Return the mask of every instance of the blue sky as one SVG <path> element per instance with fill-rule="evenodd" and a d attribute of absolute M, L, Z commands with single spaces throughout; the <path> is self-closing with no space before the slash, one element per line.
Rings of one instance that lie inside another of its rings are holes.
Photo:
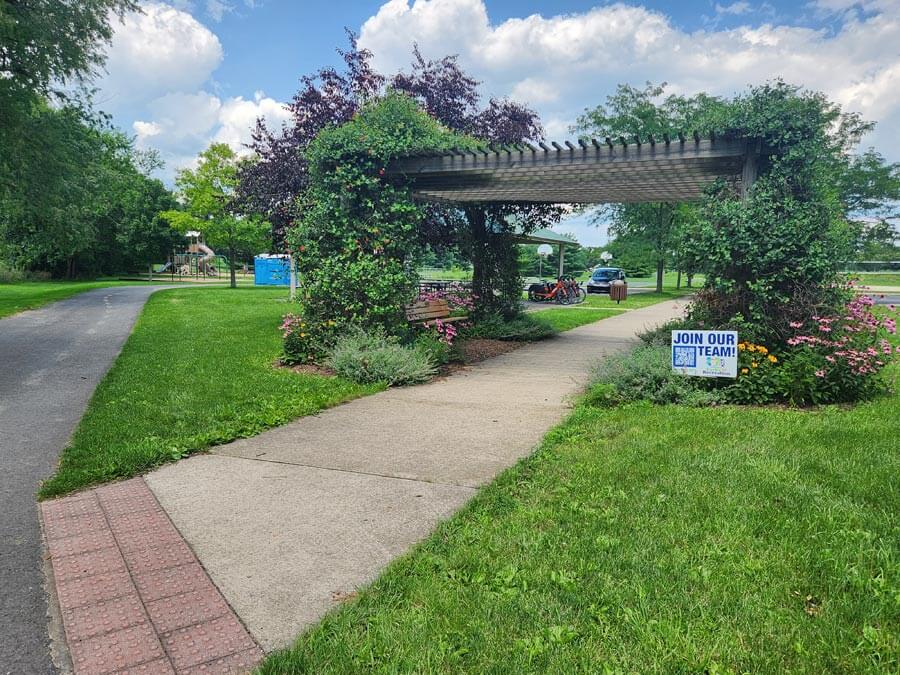
<path fill-rule="evenodd" d="M 143 3 L 143 14 L 129 16 L 118 28 L 109 52 L 108 73 L 98 80 L 98 102 L 124 131 L 135 135 L 139 146 L 158 149 L 168 164 L 163 176 L 168 180 L 211 141 L 224 141 L 240 149 L 258 115 L 277 125 L 287 118 L 282 106 L 296 90 L 300 75 L 340 62 L 334 48 L 345 44 L 344 26 L 361 34 L 361 43 L 374 51 L 376 67 L 389 74 L 406 65 L 414 42 L 431 58 L 457 52 L 464 67 L 482 82 L 484 95 L 510 96 L 530 104 L 540 113 L 549 136 L 561 140 L 583 108 L 600 103 L 618 82 L 668 81 L 672 92 L 731 94 L 776 76 L 823 91 L 846 107 L 880 123 L 875 134 L 865 141 L 893 160 L 900 160 L 896 139 L 900 136 L 900 0 L 812 0 L 804 2 L 682 0 L 613 3 L 584 0 L 541 2 L 534 0 L 413 0 L 304 2 L 283 0 L 175 0 Z M 602 243 L 603 233 L 578 223 L 566 225 L 587 244 Z"/>

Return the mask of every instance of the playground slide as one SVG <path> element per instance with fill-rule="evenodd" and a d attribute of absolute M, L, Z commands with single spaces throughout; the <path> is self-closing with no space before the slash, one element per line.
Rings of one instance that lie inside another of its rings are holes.
<path fill-rule="evenodd" d="M 217 274 L 216 267 L 216 255 L 213 250 L 201 241 L 198 245 L 198 249 L 204 254 L 203 261 L 204 261 L 207 275 L 212 274 Z"/>

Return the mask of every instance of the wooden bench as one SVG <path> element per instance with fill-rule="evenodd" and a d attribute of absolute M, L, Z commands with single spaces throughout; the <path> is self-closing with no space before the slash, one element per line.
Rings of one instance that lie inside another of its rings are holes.
<path fill-rule="evenodd" d="M 405 307 L 407 320 L 411 323 L 420 323 L 426 326 L 432 326 L 438 319 L 444 323 L 449 323 L 466 320 L 468 316 L 459 316 L 451 317 L 449 305 L 447 300 L 440 299 L 417 302 Z"/>

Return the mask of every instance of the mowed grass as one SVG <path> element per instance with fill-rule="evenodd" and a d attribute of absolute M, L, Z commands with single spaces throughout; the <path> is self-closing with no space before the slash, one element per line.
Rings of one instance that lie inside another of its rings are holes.
<path fill-rule="evenodd" d="M 665 290 L 661 293 L 651 292 L 633 292 L 633 288 L 625 300 L 619 303 L 611 300 L 608 294 L 588 294 L 581 307 L 607 308 L 625 310 L 638 309 L 661 302 L 685 297 L 698 289 L 682 289 L 677 290 L 673 289 Z"/>
<path fill-rule="evenodd" d="M 506 472 L 411 553 L 392 564 L 376 582 L 299 638 L 294 647 L 268 656 L 261 673 L 429 672 L 454 673 L 734 672 L 897 672 L 900 667 L 900 448 L 900 398 L 892 396 L 850 409 L 692 408 L 635 404 L 609 410 L 580 404 L 568 420 L 548 434 L 537 453 Z"/>
<path fill-rule="evenodd" d="M 852 273 L 851 276 L 858 279 L 861 284 L 865 286 L 890 286 L 900 288 L 900 273 Z"/>
<path fill-rule="evenodd" d="M 550 309 L 528 314 L 537 321 L 548 324 L 556 330 L 562 332 L 590 323 L 621 314 L 614 310 L 587 308 L 562 308 L 558 309 Z"/>
<path fill-rule="evenodd" d="M 26 282 L 7 284 L 0 284 L 0 318 L 30 309 L 35 309 L 54 301 L 61 300 L 92 289 L 114 286 L 133 285 L 139 285 L 139 282 L 102 281 L 42 282 Z"/>
<path fill-rule="evenodd" d="M 138 474 L 162 463 L 214 445 L 247 436 L 378 389 L 357 385 L 341 379 L 298 373 L 272 367 L 282 348 L 278 326 L 288 308 L 283 289 L 188 288 L 158 292 L 151 296 L 120 356 L 98 387 L 70 445 L 64 450 L 57 473 L 41 486 L 40 496 L 44 498 L 64 494 L 93 484 Z"/>

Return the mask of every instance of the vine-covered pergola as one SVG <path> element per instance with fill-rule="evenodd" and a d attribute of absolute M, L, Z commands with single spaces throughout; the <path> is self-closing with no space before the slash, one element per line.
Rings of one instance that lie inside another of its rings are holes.
<path fill-rule="evenodd" d="M 624 138 L 558 143 L 520 144 L 502 147 L 484 147 L 479 150 L 456 150 L 440 154 L 409 157 L 396 160 L 388 166 L 388 173 L 406 177 L 417 199 L 459 205 L 490 202 L 547 203 L 597 203 L 678 202 L 699 200 L 709 183 L 721 178 L 731 183 L 744 197 L 756 178 L 760 144 L 754 140 L 680 134 L 670 137 L 628 140 Z"/>

